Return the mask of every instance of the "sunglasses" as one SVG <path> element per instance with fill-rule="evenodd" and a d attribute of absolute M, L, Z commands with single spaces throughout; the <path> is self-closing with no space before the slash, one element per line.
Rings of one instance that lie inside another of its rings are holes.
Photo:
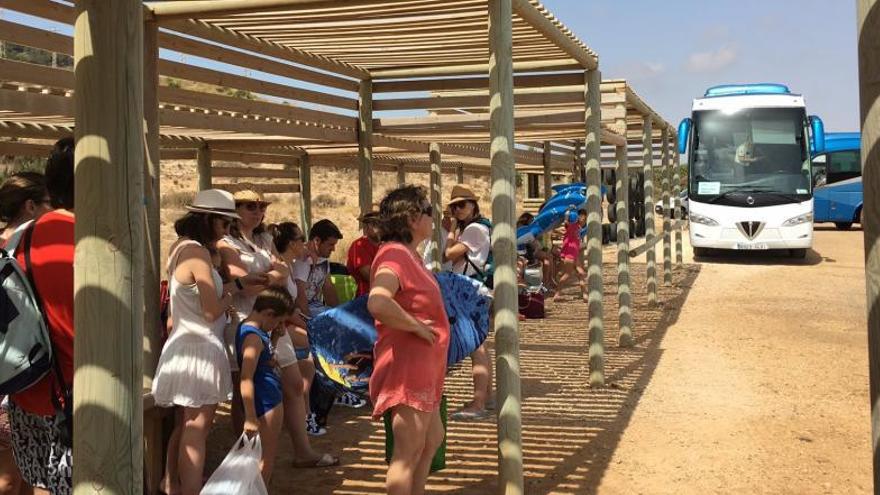
<path fill-rule="evenodd" d="M 464 208 L 468 203 L 467 201 L 461 201 L 463 202 L 454 203 L 449 206 L 449 209 L 452 211 Z"/>
<path fill-rule="evenodd" d="M 261 202 L 243 202 L 237 204 L 237 207 L 243 207 L 249 211 L 257 211 L 258 209 L 261 211 L 266 211 L 269 203 Z"/>

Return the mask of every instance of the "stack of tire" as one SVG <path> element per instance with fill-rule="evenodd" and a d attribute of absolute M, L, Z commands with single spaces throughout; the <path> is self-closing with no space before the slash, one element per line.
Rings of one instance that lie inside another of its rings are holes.
<path fill-rule="evenodd" d="M 644 180 L 644 174 L 640 172 L 630 171 L 629 182 L 630 183 L 628 212 L 630 216 L 630 224 L 629 228 L 630 238 L 634 238 L 644 236 L 645 232 Z M 616 203 L 617 199 L 616 182 L 616 172 L 611 169 L 604 169 L 602 175 L 605 188 L 605 200 L 607 204 L 606 216 L 609 222 L 602 225 L 602 240 L 603 244 L 617 241 L 617 219 Z"/>

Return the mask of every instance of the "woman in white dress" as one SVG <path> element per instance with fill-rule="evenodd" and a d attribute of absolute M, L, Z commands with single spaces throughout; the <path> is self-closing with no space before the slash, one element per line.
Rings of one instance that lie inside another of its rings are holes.
<path fill-rule="evenodd" d="M 216 243 L 227 231 L 232 220 L 237 218 L 232 197 L 227 191 L 208 190 L 199 192 L 185 215 L 174 223 L 179 238 L 171 248 L 167 268 L 170 293 L 170 317 L 172 328 L 170 337 L 163 347 L 152 386 L 152 393 L 156 404 L 162 407 L 177 407 L 177 419 L 168 446 L 165 477 L 161 485 L 167 494 L 197 495 L 201 489 L 205 457 L 205 443 L 218 403 L 229 400 L 232 386 L 223 338 L 227 310 L 232 302 L 233 294 L 240 291 L 239 287 L 260 286 L 265 283 L 265 275 L 249 276 L 224 285 L 216 267 Z"/>
<path fill-rule="evenodd" d="M 233 196 L 237 218 L 232 224 L 229 232 L 217 243 L 222 265 L 232 280 L 254 274 L 261 274 L 267 277 L 267 285 L 285 287 L 289 274 L 288 266 L 276 257 L 271 234 L 267 232 L 263 223 L 269 202 L 265 201 L 260 193 L 250 190 L 237 191 Z M 232 421 L 235 433 L 240 434 L 243 428 L 244 417 L 239 385 L 240 381 L 239 372 L 234 350 L 235 336 L 239 322 L 247 318 L 252 309 L 257 296 L 266 286 L 254 287 L 241 287 L 241 291 L 233 296 L 232 302 L 237 316 L 226 328 L 225 341 L 233 384 Z"/>

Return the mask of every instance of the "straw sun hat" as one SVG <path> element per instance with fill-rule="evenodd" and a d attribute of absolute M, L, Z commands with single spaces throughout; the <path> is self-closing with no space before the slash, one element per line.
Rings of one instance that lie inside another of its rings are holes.
<path fill-rule="evenodd" d="M 235 219 L 240 218 L 235 209 L 235 201 L 232 194 L 226 191 L 217 189 L 207 189 L 197 193 L 192 203 L 186 206 L 187 210 L 192 212 L 207 213 L 224 216 Z"/>
<path fill-rule="evenodd" d="M 451 192 L 451 198 L 447 204 L 450 205 L 465 201 L 471 201 L 478 202 L 479 198 L 470 188 L 464 185 L 459 184 L 454 186 Z"/>
<path fill-rule="evenodd" d="M 235 203 L 246 203 L 253 202 L 260 203 L 268 204 L 272 203 L 264 200 L 263 196 L 259 192 L 249 189 L 245 189 L 234 192 L 233 198 Z"/>

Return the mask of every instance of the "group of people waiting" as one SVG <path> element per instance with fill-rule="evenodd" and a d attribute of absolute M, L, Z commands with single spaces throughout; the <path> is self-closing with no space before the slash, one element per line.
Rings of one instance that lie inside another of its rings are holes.
<path fill-rule="evenodd" d="M 339 457 L 312 449 L 309 436 L 326 434 L 329 406 L 364 407 L 366 400 L 351 392 L 342 393 L 317 374 L 309 346 L 309 320 L 339 303 L 331 278 L 330 257 L 343 235 L 333 221 L 316 221 L 306 232 L 294 222 L 264 224 L 269 203 L 258 192 L 209 189 L 196 194 L 186 213 L 173 224 L 177 239 L 170 248 L 167 263 L 166 336 L 151 390 L 157 406 L 175 408 L 175 426 L 169 440 L 161 490 L 167 494 L 198 494 L 205 480 L 206 441 L 219 404 L 231 401 L 232 426 L 236 433 L 259 434 L 262 442 L 261 475 L 269 483 L 282 429 L 287 430 L 294 447 L 294 468 L 325 467 L 339 464 Z M 444 437 L 439 411 L 445 375 L 449 325 L 432 269 L 431 246 L 433 209 L 422 186 L 402 186 L 388 193 L 375 208 L 359 217 L 364 235 L 350 245 L 346 268 L 357 284 L 357 295 L 365 295 L 378 332 L 369 387 L 374 419 L 390 410 L 395 443 L 387 478 L 388 493 L 422 493 L 432 456 Z M 33 225 L 29 270 L 42 302 L 44 316 L 61 370 L 60 378 L 50 373 L 38 384 L 7 398 L 0 421 L 0 493 L 71 493 L 72 449 L 56 406 L 73 383 L 73 288 L 74 218 L 73 139 L 59 140 L 49 158 L 45 173 L 23 172 L 8 177 L 0 187 L 0 246 L 21 228 Z M 442 269 L 469 276 L 492 288 L 491 223 L 480 214 L 479 197 L 465 184 L 455 185 L 443 214 L 440 254 Z M 472 354 L 474 398 L 449 417 L 460 420 L 485 418 L 492 408 L 492 367 L 485 343 Z M 562 250 L 561 287 L 576 275 L 577 246 L 572 239 L 583 222 L 580 218 L 567 224 Z M 553 256 L 537 242 L 524 257 L 550 266 L 549 281 L 553 276 Z"/>

